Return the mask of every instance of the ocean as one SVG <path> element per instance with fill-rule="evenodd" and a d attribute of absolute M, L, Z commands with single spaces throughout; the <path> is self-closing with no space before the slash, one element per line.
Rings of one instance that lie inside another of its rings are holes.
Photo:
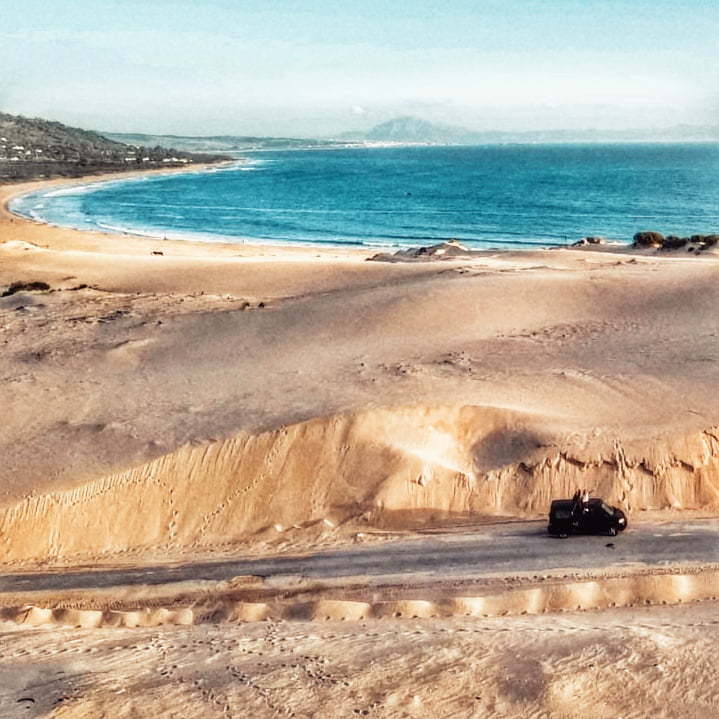
<path fill-rule="evenodd" d="M 518 145 L 467 147 L 395 147 L 302 151 L 280 151 L 250 154 L 237 164 L 204 172 L 137 178 L 40 191 L 14 200 L 11 208 L 20 214 L 62 226 L 164 237 L 239 242 L 251 240 L 278 243 L 395 247 L 426 245 L 454 238 L 475 248 L 522 248 L 568 244 L 590 234 L 628 242 L 636 231 L 648 229 L 676 235 L 719 233 L 719 144 L 617 144 L 609 145 Z"/>

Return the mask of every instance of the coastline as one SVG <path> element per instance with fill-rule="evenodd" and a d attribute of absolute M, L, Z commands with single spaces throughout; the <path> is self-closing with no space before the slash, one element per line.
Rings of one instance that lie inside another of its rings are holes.
<path fill-rule="evenodd" d="M 114 232 L 66 227 L 33 219 L 12 211 L 9 204 L 17 198 L 48 188 L 60 188 L 157 176 L 199 173 L 237 164 L 234 159 L 225 163 L 204 163 L 186 167 L 137 170 L 90 175 L 74 178 L 58 178 L 35 180 L 24 183 L 0 185 L 0 232 L 4 228 L 12 229 L 14 238 L 49 249 L 67 251 L 100 252 L 104 254 L 131 254 L 135 252 L 156 251 L 160 242 L 160 249 L 170 248 L 174 255 L 209 257 L 232 255 L 248 258 L 267 257 L 293 259 L 309 256 L 328 258 L 359 258 L 364 259 L 372 253 L 372 249 L 335 246 L 325 247 L 263 243 L 249 238 L 240 242 L 226 242 L 220 241 L 206 242 L 190 239 L 168 239 L 127 232 Z"/>
<path fill-rule="evenodd" d="M 72 178 L 57 178 L 0 186 L 0 227 L 3 220 L 27 222 L 34 226 L 40 225 L 63 232 L 82 233 L 86 241 L 90 237 L 127 238 L 154 243 L 172 243 L 175 250 L 186 251 L 191 246 L 194 253 L 211 244 L 216 247 L 232 248 L 247 257 L 269 256 L 263 249 L 268 249 L 271 256 L 297 257 L 313 255 L 317 257 L 361 257 L 365 259 L 377 254 L 390 261 L 406 261 L 415 249 L 409 244 L 397 245 L 391 242 L 386 247 L 380 244 L 346 243 L 340 241 L 336 244 L 317 242 L 310 240 L 276 240 L 237 236 L 231 233 L 226 236 L 204 234 L 201 228 L 194 232 L 144 228 L 140 225 L 136 230 L 120 227 L 101 227 L 63 225 L 13 211 L 9 206 L 15 199 L 51 188 L 99 185 L 174 174 L 200 174 L 234 167 L 242 160 L 229 160 L 221 163 L 200 163 L 190 166 L 133 170 Z M 602 244 L 592 244 L 583 239 L 571 244 L 563 244 L 558 240 L 554 242 L 547 240 L 546 244 L 527 239 L 512 241 L 496 240 L 502 246 L 468 250 L 466 258 L 488 256 L 500 252 L 506 256 L 517 252 L 530 253 L 561 250 L 576 250 L 587 252 L 631 253 L 641 255 L 653 255 L 660 248 L 663 256 L 679 257 L 682 245 L 671 245 L 672 253 L 667 253 L 663 247 L 637 247 L 627 242 L 606 239 Z M 717 248 L 699 246 L 690 248 L 698 255 L 709 249 L 709 254 L 716 254 Z M 115 243 L 105 243 L 103 250 L 113 252 Z M 397 256 L 393 259 L 389 257 L 391 253 Z M 420 262 L 428 259 L 420 256 Z"/>
<path fill-rule="evenodd" d="M 140 169 L 136 169 L 119 172 L 111 172 L 78 176 L 35 179 L 25 182 L 0 184 L 0 213 L 10 215 L 14 217 L 23 217 L 12 212 L 9 207 L 9 203 L 16 198 L 47 187 L 68 187 L 135 178 L 201 172 L 211 169 L 235 164 L 234 159 L 226 162 L 214 163 L 200 163 L 178 167 Z"/>
<path fill-rule="evenodd" d="M 239 451 L 243 462 L 263 463 L 253 444 L 298 457 L 299 465 L 285 475 L 291 494 L 321 476 L 351 483 L 354 470 L 340 461 L 348 432 L 364 477 L 372 466 L 382 491 L 361 501 L 395 507 L 392 523 L 408 526 L 434 501 L 438 514 L 484 512 L 535 516 L 558 482 L 597 482 L 609 498 L 641 509 L 716 511 L 713 455 L 706 434 L 719 424 L 712 397 L 719 384 L 712 361 L 713 313 L 696 310 L 715 304 L 716 254 L 704 258 L 608 246 L 553 250 L 487 252 L 427 262 L 365 262 L 371 251 L 332 248 L 211 243 L 156 239 L 54 227 L 13 215 L 6 206 L 11 197 L 39 188 L 104 180 L 96 176 L 0 187 L 0 287 L 10 288 L 0 302 L 4 349 L 0 354 L 1 398 L 8 417 L 0 448 L 7 460 L 0 470 L 0 505 L 11 509 L 35 495 L 39 514 L 47 492 L 67 492 L 68 502 L 114 489 L 121 505 L 125 477 L 163 476 L 151 461 L 182 467 L 187 462 L 220 486 L 233 475 L 218 462 L 206 464 L 206 444 L 222 455 Z M 511 490 L 469 493 L 466 506 L 449 486 L 458 472 L 467 477 L 506 472 Z M 617 443 L 639 468 L 659 462 L 674 469 L 625 487 L 611 468 Z M 427 470 L 439 478 L 428 495 L 413 479 Z M 305 477 L 302 462 L 311 468 L 319 455 L 328 459 L 327 472 Z M 371 436 L 388 444 L 386 460 L 373 459 Z M 187 530 L 173 530 L 176 541 L 196 542 L 189 513 Z M 657 333 L 669 320 L 673 341 L 657 344 Z M 130 518 L 123 541 L 136 542 Z M 408 435 L 424 451 L 405 449 Z"/>
<path fill-rule="evenodd" d="M 165 175 L 201 173 L 235 165 L 239 161 L 232 160 L 222 163 L 199 163 L 190 167 L 162 168 L 109 173 L 71 178 L 53 178 L 0 186 L 0 231 L 4 222 L 20 222 L 57 231 L 43 234 L 45 240 L 53 239 L 58 243 L 52 247 L 86 247 L 89 239 L 109 238 L 110 242 L 92 244 L 92 251 L 119 252 L 125 253 L 132 248 L 121 240 L 130 239 L 151 244 L 157 249 L 157 243 L 162 243 L 162 247 L 172 247 L 173 254 L 212 256 L 228 253 L 248 259 L 272 258 L 298 261 L 305 258 L 322 259 L 367 259 L 384 248 L 377 246 L 355 246 L 343 244 L 301 242 L 265 241 L 250 237 L 238 237 L 230 241 L 222 239 L 198 240 L 189 235 L 180 238 L 154 236 L 148 233 L 70 227 L 35 219 L 14 211 L 9 206 L 14 200 L 47 188 L 63 188 Z M 72 236 L 66 233 L 81 233 Z M 217 252 L 212 251 L 212 247 L 218 248 Z"/>

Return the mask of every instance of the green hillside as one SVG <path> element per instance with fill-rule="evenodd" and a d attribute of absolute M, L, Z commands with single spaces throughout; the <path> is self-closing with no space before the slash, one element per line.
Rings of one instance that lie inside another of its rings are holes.
<path fill-rule="evenodd" d="M 58 122 L 0 113 L 0 181 L 18 181 L 37 177 L 68 176 L 142 168 L 182 166 L 187 164 L 225 159 L 216 155 L 192 154 L 168 147 L 133 145 L 109 139 L 95 132 L 67 126 Z"/>

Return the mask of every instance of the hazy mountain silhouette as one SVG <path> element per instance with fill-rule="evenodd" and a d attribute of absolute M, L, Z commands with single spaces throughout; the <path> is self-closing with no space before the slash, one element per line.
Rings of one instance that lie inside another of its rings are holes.
<path fill-rule="evenodd" d="M 381 123 L 365 131 L 353 131 L 340 133 L 330 138 L 300 138 L 260 137 L 236 135 L 193 136 L 116 133 L 102 133 L 105 137 L 127 144 L 150 146 L 171 147 L 188 152 L 229 152 L 240 153 L 254 150 L 291 149 L 325 149 L 369 143 L 424 144 L 451 145 L 633 142 L 670 142 L 719 141 L 719 126 L 703 126 L 677 125 L 669 128 L 616 130 L 589 129 L 583 130 L 542 130 L 519 132 L 497 130 L 487 131 L 475 131 L 464 127 L 431 122 L 414 116 L 402 116 Z"/>
<path fill-rule="evenodd" d="M 368 142 L 418 143 L 427 144 L 470 144 L 580 142 L 626 142 L 649 141 L 679 142 L 686 141 L 719 141 L 719 126 L 703 126 L 677 125 L 669 128 L 613 130 L 592 129 L 578 130 L 544 130 L 517 132 L 496 130 L 488 131 L 475 131 L 459 126 L 433 123 L 416 117 L 402 116 L 379 124 L 367 131 L 342 133 L 334 139 Z"/>

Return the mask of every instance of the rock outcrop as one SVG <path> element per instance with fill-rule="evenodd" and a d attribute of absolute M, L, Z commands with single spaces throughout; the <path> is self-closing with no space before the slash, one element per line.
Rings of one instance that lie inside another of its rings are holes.
<path fill-rule="evenodd" d="M 367 259 L 373 261 L 403 262 L 414 261 L 421 261 L 466 258 L 471 257 L 479 253 L 463 245 L 456 240 L 451 240 L 434 245 L 414 247 L 400 250 L 394 253 L 379 253 Z"/>

